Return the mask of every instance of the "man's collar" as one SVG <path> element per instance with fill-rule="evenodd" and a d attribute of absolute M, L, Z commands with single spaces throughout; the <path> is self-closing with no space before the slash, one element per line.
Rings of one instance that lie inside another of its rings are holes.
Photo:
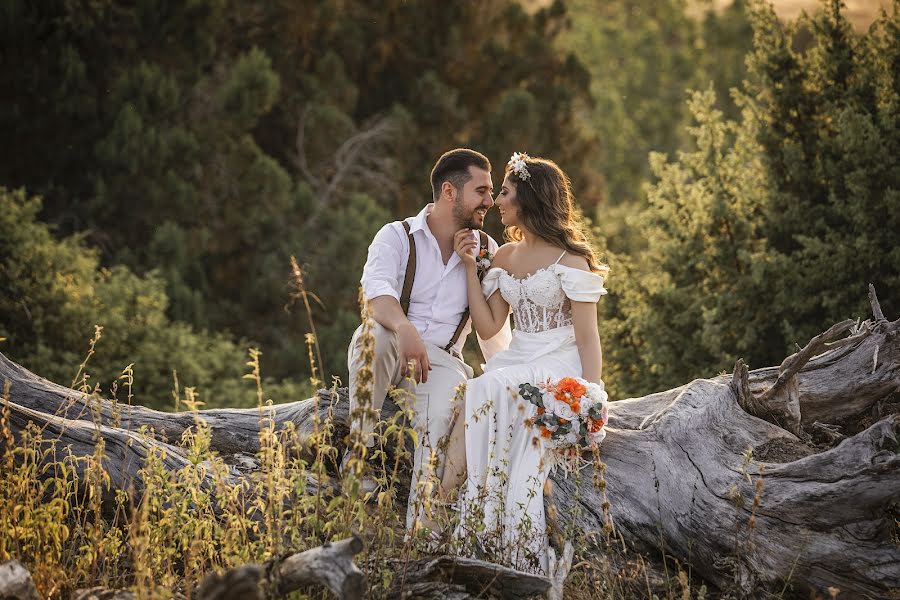
<path fill-rule="evenodd" d="M 434 207 L 434 203 L 432 202 L 426 205 L 410 222 L 410 234 L 420 229 L 424 229 L 430 232 L 430 230 L 427 225 L 427 216 L 430 214 Z"/>

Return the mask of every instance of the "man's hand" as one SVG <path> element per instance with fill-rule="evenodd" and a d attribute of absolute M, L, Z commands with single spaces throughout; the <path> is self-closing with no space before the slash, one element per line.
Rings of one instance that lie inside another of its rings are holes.
<path fill-rule="evenodd" d="M 399 357 L 401 362 L 401 374 L 405 377 L 410 376 L 418 383 L 427 382 L 428 373 L 431 369 L 426 347 L 415 327 L 408 322 L 397 328 Z M 412 372 L 409 371 L 412 362 Z"/>
<path fill-rule="evenodd" d="M 454 248 L 464 265 L 475 265 L 475 250 L 477 243 L 477 233 L 469 229 L 462 229 L 457 231 L 454 237 Z"/>

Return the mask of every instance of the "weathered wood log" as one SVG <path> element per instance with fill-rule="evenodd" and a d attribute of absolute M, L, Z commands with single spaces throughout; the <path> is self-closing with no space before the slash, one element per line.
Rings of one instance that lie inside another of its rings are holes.
<path fill-rule="evenodd" d="M 610 512 L 617 534 L 637 551 L 669 553 L 691 563 L 694 572 L 715 585 L 747 593 L 779 587 L 790 577 L 795 590 L 825 594 L 831 586 L 860 597 L 882 597 L 900 588 L 900 551 L 890 537 L 897 534 L 894 513 L 900 493 L 900 457 L 897 452 L 900 415 L 882 416 L 884 406 L 900 388 L 900 321 L 886 322 L 874 300 L 875 319 L 850 328 L 850 336 L 829 342 L 850 326 L 846 322 L 814 340 L 778 367 L 750 370 L 740 361 L 732 375 L 697 380 L 675 389 L 612 403 L 607 435 L 602 448 Z M 127 463 L 161 442 L 147 438 L 131 442 L 140 449 L 131 456 L 116 439 L 139 435 L 115 426 L 117 406 L 44 381 L 0 355 L 0 377 L 11 380 L 10 395 L 18 428 L 29 419 L 43 424 L 63 444 L 71 439 L 83 454 L 91 449 L 90 441 L 98 431 L 118 453 L 109 460 Z M 136 407 L 121 407 L 119 423 L 133 430 L 140 424 L 150 425 L 174 442 L 201 417 L 210 425 L 214 448 L 223 454 L 256 450 L 261 416 L 257 409 L 200 411 L 173 415 Z M 555 475 L 552 497 L 563 523 L 574 518 L 580 531 L 603 529 L 602 494 L 593 487 L 588 469 L 576 494 L 575 481 Z M 301 434 L 312 431 L 314 417 L 333 412 L 336 423 L 347 423 L 346 394 L 324 401 L 320 397 L 266 408 L 265 416 L 279 424 L 291 421 Z M 828 447 L 812 447 L 810 433 L 830 439 Z M 447 594 L 462 594 L 460 583 L 442 581 Z M 177 446 L 169 445 L 173 469 L 180 465 Z M 92 403 L 104 426 L 89 424 Z M 757 487 L 759 465 L 762 469 L 762 488 Z"/>
<path fill-rule="evenodd" d="M 263 590 L 268 588 L 280 596 L 307 586 L 325 586 L 340 600 L 358 600 L 364 597 L 366 589 L 366 577 L 353 562 L 353 556 L 364 550 L 362 541 L 357 535 L 350 538 L 318 547 L 268 562 L 264 565 L 247 565 L 218 574 L 208 575 L 197 589 L 197 597 L 201 600 L 240 600 L 266 597 Z"/>
<path fill-rule="evenodd" d="M 827 342 L 828 332 L 814 338 L 806 347 L 808 356 L 822 349 L 820 354 L 808 360 L 797 361 L 792 358 L 805 354 L 803 350 L 785 360 L 781 366 L 758 369 L 750 372 L 749 385 L 752 393 L 760 397 L 764 396 L 775 386 L 787 363 L 802 367 L 792 377 L 796 390 L 796 398 L 799 405 L 801 426 L 806 427 L 814 422 L 833 423 L 845 420 L 860 414 L 897 390 L 900 373 L 900 345 L 898 341 L 898 321 L 888 322 L 884 317 L 872 287 L 870 297 L 874 318 L 850 329 L 851 335 L 833 342 Z M 840 323 L 831 329 L 832 334 L 844 324 Z"/>
<path fill-rule="evenodd" d="M 551 547 L 548 550 L 548 577 L 550 584 L 550 588 L 547 594 L 547 600 L 563 600 L 564 585 L 569 572 L 571 568 L 574 555 L 574 548 L 570 541 L 566 541 L 561 553 L 558 557 L 555 549 Z"/>
<path fill-rule="evenodd" d="M 88 421 L 111 427 L 134 431 L 144 426 L 153 429 L 156 435 L 171 443 L 177 443 L 185 432 L 195 426 L 195 414 L 191 412 L 167 412 L 150 409 L 142 406 L 116 403 L 97 396 L 80 392 L 46 380 L 10 360 L 0 352 L 0 387 L 6 379 L 12 383 L 12 401 L 20 406 L 66 419 Z M 324 390 L 317 395 L 315 402 L 305 399 L 289 403 L 250 409 L 212 409 L 199 411 L 210 430 L 212 449 L 224 455 L 258 452 L 259 448 L 260 419 L 264 417 L 273 420 L 276 429 L 281 429 L 286 422 L 309 423 L 316 412 L 323 418 L 332 411 L 336 423 L 347 424 L 349 407 L 346 402 L 331 402 L 331 394 Z"/>
<path fill-rule="evenodd" d="M 386 596 L 393 597 L 415 593 L 413 597 L 432 598 L 455 597 L 461 599 L 493 597 L 508 600 L 519 600 L 541 596 L 550 589 L 551 583 L 547 578 L 476 559 L 447 555 L 405 562 L 401 561 L 390 561 L 396 574 Z"/>
<path fill-rule="evenodd" d="M 39 596 L 30 574 L 26 567 L 17 560 L 11 560 L 0 563 L 0 598 L 12 600 L 39 600 Z"/>
<path fill-rule="evenodd" d="M 833 447 L 817 452 L 794 434 L 743 409 L 751 389 L 764 417 L 770 413 L 765 392 L 780 382 L 774 368 L 748 373 L 740 361 L 733 376 L 697 381 L 667 392 L 612 403 L 608 433 L 602 448 L 610 513 L 619 534 L 635 548 L 648 551 L 656 549 L 687 560 L 704 579 L 724 588 L 737 588 L 747 595 L 762 590 L 779 590 L 790 577 L 795 590 L 827 596 L 829 586 L 859 597 L 881 598 L 900 593 L 900 548 L 896 544 L 896 511 L 900 490 L 900 414 L 889 415 Z M 865 414 L 875 404 L 900 390 L 900 322 L 879 321 L 865 323 L 843 342 L 792 369 L 798 363 L 786 360 L 780 372 L 792 380 L 791 401 L 795 401 L 803 425 L 822 419 L 831 422 Z M 577 528 L 590 531 L 603 528 L 602 495 L 585 476 L 580 491 L 582 511 L 559 510 L 564 523 L 575 512 Z M 576 496 L 575 482 L 557 477 L 551 501 L 561 507 L 571 506 Z M 792 456 L 772 457 L 768 450 L 779 445 Z M 746 450 L 756 458 L 744 469 Z"/>
<path fill-rule="evenodd" d="M 364 596 L 366 588 L 366 578 L 353 562 L 352 557 L 363 550 L 363 543 L 359 537 L 355 536 L 351 538 L 288 556 L 277 564 L 277 592 L 283 594 L 308 585 L 317 584 L 327 586 L 339 599 L 358 600 Z"/>

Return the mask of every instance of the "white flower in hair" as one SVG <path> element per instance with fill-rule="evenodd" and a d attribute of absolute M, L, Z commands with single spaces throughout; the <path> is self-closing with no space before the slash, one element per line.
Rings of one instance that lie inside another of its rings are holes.
<path fill-rule="evenodd" d="M 530 178 L 530 174 L 527 168 L 525 161 L 531 158 L 527 153 L 523 153 L 515 152 L 511 157 L 508 163 L 508 167 L 516 174 L 518 178 L 524 181 L 528 180 Z"/>

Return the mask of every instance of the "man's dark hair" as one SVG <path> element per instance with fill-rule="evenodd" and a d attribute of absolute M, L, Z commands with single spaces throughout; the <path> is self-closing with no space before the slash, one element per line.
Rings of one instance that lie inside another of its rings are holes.
<path fill-rule="evenodd" d="M 459 191 L 471 178 L 468 168 L 472 166 L 491 172 L 491 165 L 488 159 L 482 154 L 473 150 L 464 148 L 458 148 L 444 153 L 438 160 L 431 172 L 431 181 L 434 200 L 438 199 L 443 182 L 448 181 Z"/>

